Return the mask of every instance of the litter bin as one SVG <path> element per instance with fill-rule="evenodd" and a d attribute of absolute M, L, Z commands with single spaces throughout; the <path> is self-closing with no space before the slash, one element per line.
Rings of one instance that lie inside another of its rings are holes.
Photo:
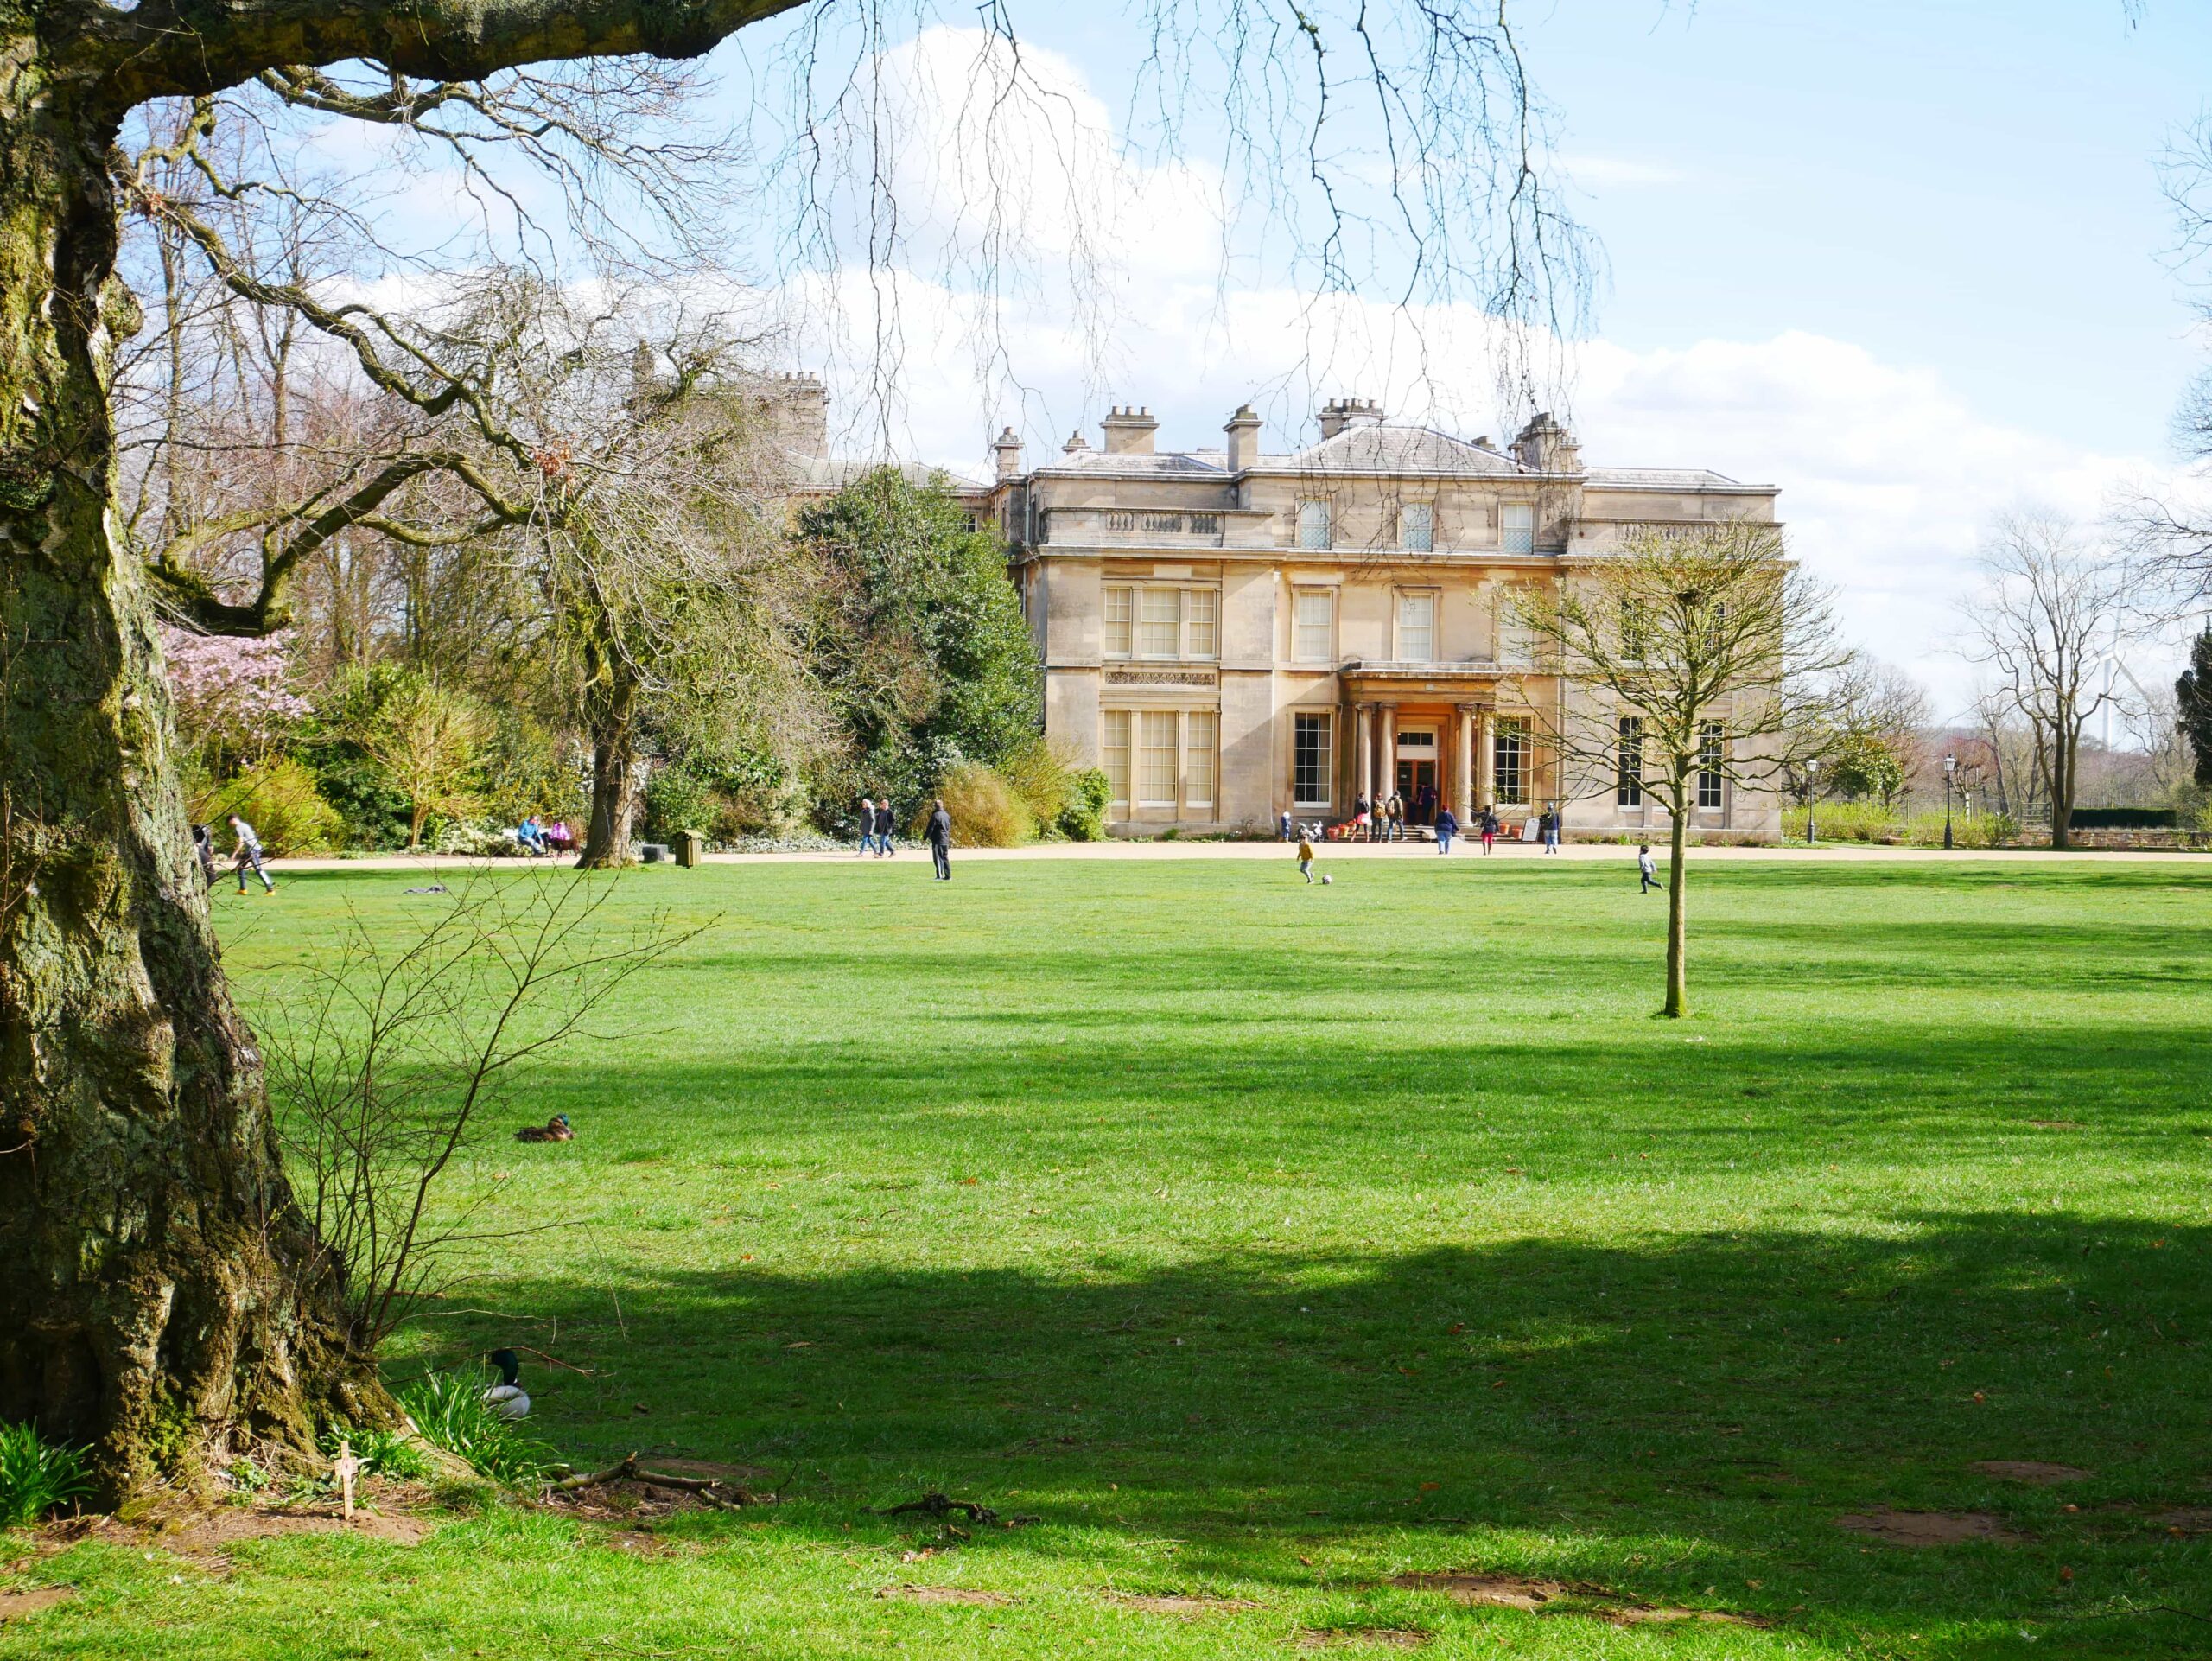
<path fill-rule="evenodd" d="M 699 864 L 704 850 L 705 840 L 697 831 L 687 830 L 677 832 L 673 839 L 673 847 L 677 863 L 683 868 L 694 868 Z"/>

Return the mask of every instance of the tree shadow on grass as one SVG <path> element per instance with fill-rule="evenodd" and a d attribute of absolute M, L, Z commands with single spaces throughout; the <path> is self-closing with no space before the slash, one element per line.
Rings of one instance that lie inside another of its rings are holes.
<path fill-rule="evenodd" d="M 1311 1588 L 1318 1575 L 1356 1587 L 1408 1570 L 1497 1569 L 1600 1582 L 1656 1602 L 1724 1605 L 1851 1645 L 1924 1634 L 1912 1655 L 2002 1654 L 2018 1628 L 2065 1633 L 2069 1653 L 2158 1654 L 2204 1636 L 2184 1617 L 2115 1611 L 2167 1604 L 2211 1615 L 2207 1538 L 2169 1532 L 2167 1510 L 2209 1505 L 2212 1228 L 1955 1212 L 1901 1219 L 1878 1236 L 1767 1230 L 1621 1244 L 1539 1238 L 1476 1247 L 1319 1257 L 1249 1252 L 1121 1276 L 952 1266 L 787 1276 L 771 1264 L 626 1277 L 626 1339 L 606 1321 L 604 1289 L 562 1281 L 501 1284 L 496 1303 L 559 1318 L 568 1345 L 601 1371 L 589 1384 L 554 1375 L 541 1398 L 547 1427 L 574 1448 L 617 1454 L 637 1444 L 793 1470 L 798 1530 L 890 1531 L 863 1511 L 935 1487 L 1042 1519 L 1019 1535 L 980 1537 L 971 1550 L 1095 1556 L 1112 1538 L 1179 1540 L 1185 1574 Z M 1988 1511 L 2021 1539 L 1912 1550 L 1841 1531 L 1837 1517 L 1881 1509 Z M 1973 1467 L 2000 1459 L 2056 1461 L 2094 1473 L 2056 1487 L 2003 1482 Z"/>

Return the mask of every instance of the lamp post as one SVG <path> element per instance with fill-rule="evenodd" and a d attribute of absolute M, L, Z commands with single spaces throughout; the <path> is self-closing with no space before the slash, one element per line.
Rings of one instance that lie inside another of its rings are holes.
<path fill-rule="evenodd" d="M 1943 841 L 1943 850 L 1951 850 L 1954 846 L 1952 812 L 1954 777 L 1957 763 L 1955 756 L 1947 754 L 1943 760 L 1942 768 L 1945 784 L 1945 822 Z"/>
<path fill-rule="evenodd" d="M 1816 815 L 1820 762 L 1817 758 L 1806 761 L 1808 820 L 1807 839 L 1808 847 L 1813 846 L 1816 839 Z"/>

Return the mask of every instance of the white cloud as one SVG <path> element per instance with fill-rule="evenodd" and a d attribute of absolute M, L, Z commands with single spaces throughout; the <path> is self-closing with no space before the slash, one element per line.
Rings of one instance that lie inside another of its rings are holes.
<path fill-rule="evenodd" d="M 1573 183 L 1593 190 L 1667 187 L 1690 182 L 1690 175 L 1678 168 L 1649 160 L 1588 154 L 1561 156 L 1560 166 Z"/>

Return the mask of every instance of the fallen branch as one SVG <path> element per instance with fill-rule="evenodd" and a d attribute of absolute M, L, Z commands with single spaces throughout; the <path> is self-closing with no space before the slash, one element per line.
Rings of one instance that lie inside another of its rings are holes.
<path fill-rule="evenodd" d="M 720 1478 L 693 1478 L 646 1470 L 639 1465 L 639 1455 L 633 1452 L 616 1465 L 601 1472 L 570 1475 L 550 1485 L 550 1492 L 569 1492 L 620 1480 L 632 1480 L 691 1493 L 710 1504 L 727 1509 L 738 1509 L 748 1505 L 776 1503 L 776 1494 L 757 1492 L 741 1485 L 731 1486 Z"/>
<path fill-rule="evenodd" d="M 637 1454 L 633 1452 L 617 1465 L 598 1473 L 573 1474 L 552 1483 L 550 1492 L 571 1492 L 620 1480 L 634 1478 L 638 1475 Z"/>
<path fill-rule="evenodd" d="M 970 1523 L 980 1524 L 995 1523 L 997 1513 L 990 1508 L 974 1502 L 952 1499 L 938 1491 L 931 1491 L 919 1499 L 879 1511 L 874 1514 L 888 1517 L 907 1514 L 920 1514 L 941 1519 L 955 1512 L 963 1513 Z"/>

